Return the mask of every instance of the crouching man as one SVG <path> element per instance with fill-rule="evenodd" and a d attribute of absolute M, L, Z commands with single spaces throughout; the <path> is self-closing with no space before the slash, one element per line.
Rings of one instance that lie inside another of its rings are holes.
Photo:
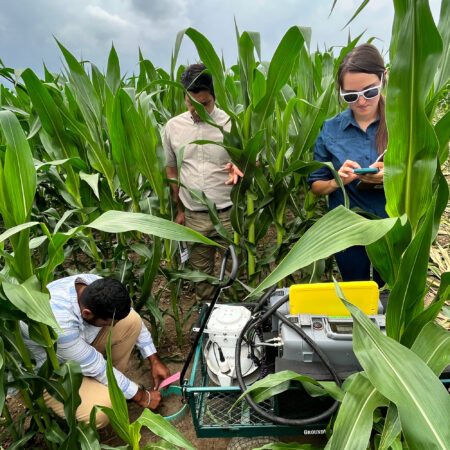
<path fill-rule="evenodd" d="M 76 412 L 77 420 L 88 422 L 92 408 L 96 405 L 112 407 L 107 385 L 106 364 L 106 349 L 110 327 L 114 319 L 111 343 L 112 362 L 116 379 L 126 398 L 145 408 L 156 409 L 162 400 L 160 391 L 142 389 L 123 374 L 127 366 L 131 352 L 136 344 L 144 358 L 149 360 L 155 387 L 170 374 L 169 369 L 159 360 L 150 334 L 137 313 L 131 309 L 131 300 L 125 287 L 117 280 L 91 274 L 71 276 L 54 281 L 47 286 L 50 294 L 50 305 L 61 330 L 55 330 L 58 335 L 57 344 L 57 355 L 60 362 L 71 360 L 80 363 L 83 379 L 79 392 L 82 401 Z M 22 323 L 21 328 L 27 346 L 35 357 L 38 368 L 46 361 L 46 355 L 44 349 L 29 338 L 28 327 Z M 47 406 L 60 416 L 64 418 L 64 406 L 45 391 L 44 398 Z M 106 426 L 109 421 L 104 413 L 98 412 L 96 417 L 98 429 Z"/>

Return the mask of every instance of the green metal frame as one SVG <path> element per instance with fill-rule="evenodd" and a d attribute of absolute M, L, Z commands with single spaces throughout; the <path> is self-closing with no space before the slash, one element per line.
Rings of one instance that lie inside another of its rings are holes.
<path fill-rule="evenodd" d="M 287 426 L 275 424 L 257 415 L 247 404 L 244 400 L 233 408 L 231 408 L 241 393 L 240 387 L 236 386 L 229 387 L 209 386 L 210 382 L 202 350 L 202 337 L 197 347 L 194 358 L 191 375 L 188 384 L 183 386 L 182 390 L 191 410 L 194 427 L 198 438 L 273 436 L 311 434 L 324 434 L 328 423 L 321 423 L 300 427 Z M 276 405 L 272 400 L 268 400 L 259 405 L 270 411 L 276 410 Z"/>

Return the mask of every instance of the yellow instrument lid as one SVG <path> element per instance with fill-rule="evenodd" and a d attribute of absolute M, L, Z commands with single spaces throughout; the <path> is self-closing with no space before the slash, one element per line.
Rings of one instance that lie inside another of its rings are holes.
<path fill-rule="evenodd" d="M 334 316 L 350 316 L 350 312 L 338 297 L 335 291 L 334 283 L 317 283 L 313 284 L 304 284 L 292 285 L 289 290 L 290 314 L 314 314 Z M 365 314 L 370 315 L 377 314 L 378 308 L 379 291 L 377 283 L 373 281 L 356 281 L 352 282 L 340 282 L 339 285 L 348 301 L 361 309 Z"/>

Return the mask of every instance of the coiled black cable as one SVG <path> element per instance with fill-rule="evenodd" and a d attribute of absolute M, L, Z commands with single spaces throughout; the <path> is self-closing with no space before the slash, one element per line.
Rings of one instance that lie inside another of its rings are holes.
<path fill-rule="evenodd" d="M 277 309 L 290 299 L 288 293 L 261 315 L 258 317 L 252 316 L 243 328 L 236 342 L 235 357 L 236 378 L 243 393 L 246 389 L 241 371 L 240 357 L 241 351 L 241 345 L 245 335 L 269 318 L 273 313 L 281 321 L 292 329 L 316 351 L 319 357 L 330 372 L 337 384 L 341 386 L 341 381 L 337 373 L 332 366 L 327 356 L 314 341 L 299 327 L 290 322 L 287 318 L 277 312 Z M 339 405 L 339 401 L 334 401 L 332 405 L 322 413 L 303 419 L 287 419 L 268 412 L 261 408 L 251 397 L 251 395 L 246 395 L 246 399 L 250 406 L 262 417 L 276 424 L 294 426 L 301 426 L 319 422 L 330 417 L 337 409 Z M 258 312 L 263 306 L 263 304 L 267 299 L 270 294 L 263 296 L 254 309 L 254 312 Z"/>

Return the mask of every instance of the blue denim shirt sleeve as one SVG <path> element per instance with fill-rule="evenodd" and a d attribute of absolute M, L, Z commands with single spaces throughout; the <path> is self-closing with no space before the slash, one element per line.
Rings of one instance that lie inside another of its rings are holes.
<path fill-rule="evenodd" d="M 327 162 L 331 161 L 331 155 L 327 151 L 325 143 L 324 135 L 324 131 L 322 130 L 317 139 L 315 143 L 314 150 L 314 160 L 321 162 Z M 323 180 L 329 180 L 333 178 L 332 172 L 326 167 L 322 167 L 322 168 L 313 173 L 309 175 L 308 182 L 310 186 L 314 181 Z"/>
<path fill-rule="evenodd" d="M 315 145 L 314 160 L 322 162 L 331 162 L 337 171 L 348 159 L 359 163 L 361 167 L 367 167 L 375 161 L 378 155 L 376 147 L 376 133 L 378 129 L 378 120 L 369 125 L 366 131 L 362 130 L 354 119 L 351 109 L 347 109 L 331 119 L 325 121 Z M 360 191 L 356 188 L 358 179 L 349 184 L 345 188 L 350 200 L 350 208 L 357 207 L 381 217 L 387 217 L 385 206 L 386 201 L 383 189 L 373 189 L 369 191 Z M 314 182 L 320 180 L 329 180 L 333 178 L 331 171 L 325 167 L 309 175 L 308 181 L 310 185 Z M 344 203 L 343 192 L 339 189 L 329 195 L 329 208 L 332 209 Z"/>

